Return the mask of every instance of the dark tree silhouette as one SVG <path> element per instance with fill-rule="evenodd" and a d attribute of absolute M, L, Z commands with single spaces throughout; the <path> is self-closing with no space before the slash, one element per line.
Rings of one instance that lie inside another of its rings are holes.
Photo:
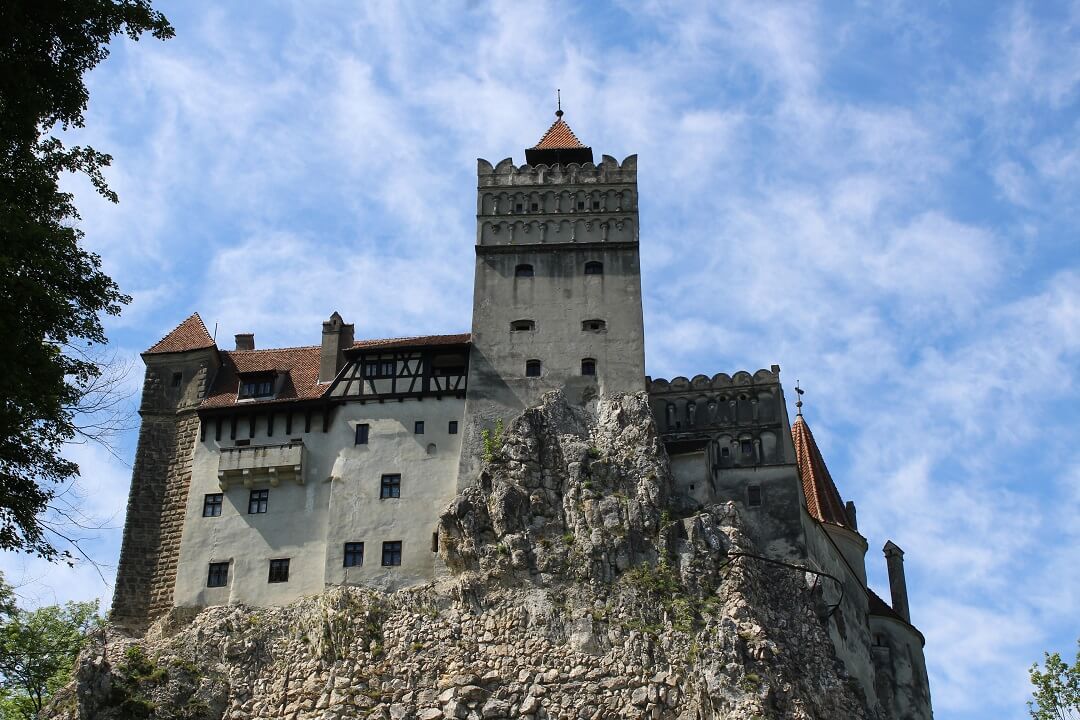
<path fill-rule="evenodd" d="M 81 248 L 82 232 L 73 225 L 79 217 L 71 195 L 60 190 L 59 179 L 62 172 L 84 173 L 101 195 L 114 203 L 117 199 L 101 174 L 112 158 L 89 147 L 66 147 L 53 133 L 58 128 L 82 127 L 89 95 L 83 75 L 107 57 L 109 40 L 121 33 L 136 41 L 145 31 L 162 40 L 173 36 L 173 27 L 145 0 L 6 0 L 0 4 L 0 549 L 17 549 L 55 560 L 68 555 L 55 547 L 60 536 L 41 518 L 62 484 L 77 475 L 79 467 L 61 455 L 63 445 L 81 434 L 94 437 L 99 429 L 75 421 L 81 406 L 101 403 L 100 389 L 109 380 L 96 349 L 106 342 L 101 313 L 118 314 L 129 299 L 101 269 L 100 257 Z"/>

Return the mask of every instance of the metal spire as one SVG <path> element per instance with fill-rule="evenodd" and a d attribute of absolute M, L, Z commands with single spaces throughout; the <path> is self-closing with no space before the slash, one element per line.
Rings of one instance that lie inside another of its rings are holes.
<path fill-rule="evenodd" d="M 798 398 L 796 403 L 797 411 L 797 416 L 802 417 L 802 405 L 803 407 L 802 395 L 806 392 L 799 387 L 799 382 L 797 379 L 795 388 Z"/>
<path fill-rule="evenodd" d="M 561 90 L 557 88 L 557 110 L 555 114 L 558 118 L 562 117 L 564 113 L 561 109 Z"/>

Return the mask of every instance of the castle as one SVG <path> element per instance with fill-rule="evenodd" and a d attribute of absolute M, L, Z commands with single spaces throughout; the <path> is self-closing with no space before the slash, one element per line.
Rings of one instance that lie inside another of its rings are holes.
<path fill-rule="evenodd" d="M 474 298 L 471 334 L 360 340 L 336 311 L 322 326 L 321 345 L 257 350 L 252 334 L 236 335 L 234 350 L 220 349 L 195 313 L 143 354 L 146 371 L 140 410 L 142 420 L 111 617 L 113 623 L 137 633 L 172 608 L 227 604 L 280 605 L 338 584 L 360 584 L 387 590 L 428 582 L 440 575 L 438 520 L 443 508 L 476 477 L 491 432 L 554 389 L 583 406 L 604 394 L 646 392 L 676 480 L 672 513 L 685 516 L 708 504 L 735 502 L 752 537 L 768 557 L 818 570 L 843 584 L 821 588 L 830 637 L 849 675 L 896 720 L 932 718 L 921 634 L 910 620 L 901 549 L 889 541 L 884 548 L 891 589 L 891 605 L 867 588 L 865 562 L 868 543 L 858 528 L 854 503 L 843 503 L 801 410 L 791 424 L 778 368 L 656 380 L 645 375 L 639 248 L 637 157 L 597 162 L 564 121 L 561 112 L 537 145 L 525 151 L 526 165 L 478 160 Z"/>

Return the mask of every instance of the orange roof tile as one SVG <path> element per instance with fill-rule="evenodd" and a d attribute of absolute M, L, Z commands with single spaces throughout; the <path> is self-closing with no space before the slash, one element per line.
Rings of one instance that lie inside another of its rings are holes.
<path fill-rule="evenodd" d="M 221 352 L 222 364 L 210 390 L 200 407 L 209 409 L 236 406 L 241 374 L 272 372 L 286 375 L 279 391 L 271 400 L 244 400 L 243 405 L 310 400 L 320 398 L 328 389 L 330 384 L 318 384 L 321 346 L 300 347 Z M 361 340 L 353 343 L 352 350 L 376 350 L 402 347 L 469 343 L 470 334 L 461 334 Z"/>
<path fill-rule="evenodd" d="M 152 354 L 182 352 L 213 347 L 215 343 L 197 312 L 186 319 L 143 354 Z"/>
<path fill-rule="evenodd" d="M 573 149 L 585 147 L 578 139 L 565 121 L 560 117 L 551 126 L 533 149 Z"/>
<path fill-rule="evenodd" d="M 842 499 L 833 481 L 810 429 L 800 414 L 792 427 L 792 433 L 798 470 L 806 499 L 808 512 L 819 521 L 851 528 Z"/>

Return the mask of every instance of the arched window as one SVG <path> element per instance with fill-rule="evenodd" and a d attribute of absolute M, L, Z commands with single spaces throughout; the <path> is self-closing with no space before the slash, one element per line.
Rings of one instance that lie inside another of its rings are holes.
<path fill-rule="evenodd" d="M 596 360 L 591 358 L 586 358 L 581 360 L 581 374 L 584 376 L 596 376 Z"/>
<path fill-rule="evenodd" d="M 584 272 L 587 275 L 603 275 L 603 263 L 598 261 L 590 261 L 585 263 Z"/>
<path fill-rule="evenodd" d="M 535 330 L 535 323 L 533 320 L 523 319 L 521 320 L 516 320 L 511 322 L 511 332 L 527 332 Z"/>
<path fill-rule="evenodd" d="M 532 359 L 527 361 L 526 362 L 526 369 L 525 373 L 526 377 L 540 377 L 542 366 L 541 361 L 537 359 Z"/>
<path fill-rule="evenodd" d="M 515 277 L 533 277 L 534 273 L 533 266 L 530 264 L 518 264 L 515 268 Z"/>
<path fill-rule="evenodd" d="M 587 332 L 600 332 L 606 329 L 606 322 L 601 319 L 590 319 L 582 321 L 582 331 Z"/>

